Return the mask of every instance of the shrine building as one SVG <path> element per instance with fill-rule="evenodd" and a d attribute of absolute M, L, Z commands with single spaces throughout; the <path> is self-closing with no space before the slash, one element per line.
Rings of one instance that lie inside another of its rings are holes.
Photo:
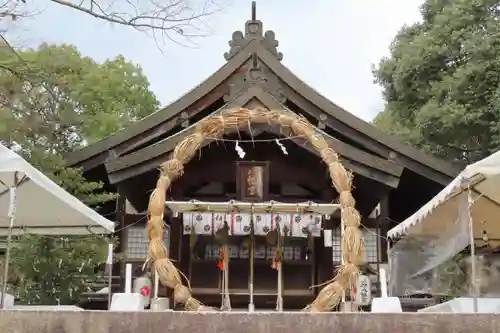
<path fill-rule="evenodd" d="M 385 234 L 388 230 L 412 214 L 448 184 L 459 173 L 456 167 L 402 143 L 330 101 L 304 82 L 283 64 L 284 55 L 279 51 L 278 34 L 264 30 L 263 23 L 257 19 L 254 5 L 251 19 L 246 22 L 243 31 L 233 32 L 225 57 L 226 63 L 211 76 L 174 102 L 121 131 L 71 154 L 68 158 L 69 165 L 82 168 L 88 180 L 105 182 L 105 189 L 120 194 L 116 201 L 103 206 L 103 214 L 114 214 L 120 243 L 118 251 L 125 255 L 115 273 L 123 281 L 124 263 L 133 263 L 137 275 L 147 256 L 146 214 L 149 197 L 156 184 L 160 164 L 168 159 L 176 145 L 187 135 L 193 132 L 198 122 L 208 116 L 233 108 L 287 110 L 305 118 L 321 132 L 332 149 L 338 153 L 344 166 L 354 174 L 353 194 L 362 219 L 367 264 L 362 269 L 376 281 L 378 269 L 387 263 Z M 278 129 L 268 126 L 252 126 L 241 133 L 224 135 L 223 140 L 210 141 L 200 149 L 200 153 L 185 166 L 183 176 L 174 182 L 168 194 L 168 200 L 187 201 L 194 199 L 207 202 L 248 201 L 273 201 L 291 203 L 306 202 L 329 203 L 338 201 L 338 194 L 333 187 L 325 165 L 311 145 L 299 138 L 283 136 Z M 283 263 L 284 303 L 287 309 L 300 309 L 313 300 L 318 290 L 309 287 L 330 279 L 340 260 L 340 219 L 337 215 L 323 222 L 323 229 L 332 230 L 332 243 L 326 247 L 323 230 L 312 242 L 306 238 L 292 239 Z M 190 280 L 194 297 L 207 304 L 216 305 L 220 303 L 221 276 L 216 263 L 211 237 L 202 238 L 193 246 L 190 234 L 183 229 L 183 217 L 166 214 L 165 221 L 170 227 L 167 242 L 170 256 Z M 257 308 L 272 308 L 276 293 L 276 273 L 270 266 L 268 250 L 264 241 L 255 256 L 255 303 Z M 240 240 L 234 240 L 231 256 L 229 290 L 233 307 L 246 307 L 248 295 L 248 252 L 244 256 Z M 248 168 L 258 167 L 261 173 L 258 195 L 249 190 L 246 175 Z M 160 295 L 170 295 L 171 291 L 162 287 Z M 373 293 L 378 292 L 374 282 Z"/>

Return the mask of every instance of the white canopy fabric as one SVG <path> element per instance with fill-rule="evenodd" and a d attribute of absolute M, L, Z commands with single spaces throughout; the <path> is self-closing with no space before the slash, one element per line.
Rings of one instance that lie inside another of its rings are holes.
<path fill-rule="evenodd" d="M 398 238 L 406 234 L 416 234 L 432 236 L 442 234 L 450 225 L 456 221 L 460 204 L 466 202 L 470 189 L 473 202 L 471 209 L 471 215 L 473 223 L 474 234 L 476 238 L 481 237 L 485 231 L 490 239 L 500 239 L 500 150 L 484 159 L 468 166 L 446 187 L 413 215 L 388 232 L 388 238 Z"/>
<path fill-rule="evenodd" d="M 9 223 L 9 206 L 11 199 L 10 188 L 15 186 L 20 181 L 15 192 L 15 203 L 14 234 L 18 234 L 23 232 L 43 234 L 62 235 L 89 234 L 89 228 L 95 233 L 109 233 L 114 231 L 114 223 L 103 217 L 76 198 L 68 193 L 10 149 L 0 144 L 0 236 L 8 235 Z"/>

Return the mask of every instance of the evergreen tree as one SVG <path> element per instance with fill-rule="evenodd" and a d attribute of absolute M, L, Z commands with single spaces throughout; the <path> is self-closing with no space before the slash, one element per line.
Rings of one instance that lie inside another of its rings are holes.
<path fill-rule="evenodd" d="M 387 103 L 385 110 L 376 117 L 375 124 L 383 130 L 396 135 L 403 140 L 433 154 L 455 162 L 470 163 L 487 156 L 500 148 L 500 41 L 498 37 L 500 33 L 500 6 L 497 0 L 427 0 L 421 8 L 422 21 L 413 25 L 403 27 L 394 39 L 389 57 L 381 61 L 375 71 L 376 80 L 383 88 L 384 96 Z"/>

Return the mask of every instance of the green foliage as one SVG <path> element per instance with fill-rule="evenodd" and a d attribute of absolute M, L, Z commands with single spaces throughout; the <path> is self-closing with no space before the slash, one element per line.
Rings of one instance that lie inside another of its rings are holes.
<path fill-rule="evenodd" d="M 377 82 L 382 86 L 387 104 L 385 110 L 375 118 L 374 124 L 383 130 L 396 135 L 404 141 L 416 145 L 429 152 L 452 161 L 471 162 L 486 156 L 500 148 L 500 114 L 499 110 L 500 94 L 500 26 L 498 22 L 500 18 L 500 7 L 497 0 L 427 0 L 421 8 L 422 22 L 401 29 L 392 44 L 390 57 L 382 60 L 374 72 Z"/>
<path fill-rule="evenodd" d="M 0 131 L 0 140 L 8 142 L 28 142 L 34 146 L 45 145 L 60 153 L 73 150 L 83 143 L 90 144 L 123 128 L 128 124 L 153 112 L 159 104 L 155 97 L 149 90 L 149 84 L 140 67 L 128 62 L 121 56 L 100 64 L 82 55 L 72 46 L 65 45 L 59 46 L 43 44 L 38 49 L 13 52 L 0 47 L 0 121 L 5 129 Z"/>
<path fill-rule="evenodd" d="M 86 144 L 99 140 L 154 111 L 158 105 L 156 98 L 149 90 L 149 84 L 141 69 L 120 56 L 114 59 L 99 63 L 78 53 L 74 47 L 66 45 L 59 46 L 43 44 L 37 50 L 14 50 L 6 46 L 0 48 L 0 142 L 15 150 L 62 187 L 87 204 L 96 207 L 100 204 L 115 198 L 114 194 L 106 191 L 102 183 L 86 181 L 80 169 L 66 167 L 64 155 Z M 15 288 L 20 291 L 23 302 L 34 304 L 67 304 L 75 301 L 80 293 L 84 291 L 86 283 L 98 279 L 97 268 L 106 257 L 107 246 L 103 240 L 93 237 L 69 237 L 62 239 L 44 238 L 37 235 L 18 239 L 12 255 Z"/>
<path fill-rule="evenodd" d="M 10 263 L 11 281 L 17 286 L 16 290 L 23 304 L 64 305 L 72 304 L 85 292 L 91 291 L 91 286 L 102 281 L 99 270 L 105 262 L 107 257 L 108 243 L 114 240 L 90 236 L 54 237 L 35 235 L 23 235 L 16 238 L 12 250 L 12 259 Z"/>

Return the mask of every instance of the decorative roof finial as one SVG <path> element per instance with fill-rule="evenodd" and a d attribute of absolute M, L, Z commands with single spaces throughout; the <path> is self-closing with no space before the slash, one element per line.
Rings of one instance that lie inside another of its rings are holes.
<path fill-rule="evenodd" d="M 245 32 L 235 31 L 232 36 L 232 40 L 229 42 L 230 50 L 224 54 L 225 59 L 229 60 L 248 44 L 252 41 L 258 41 L 275 56 L 278 60 L 282 60 L 282 54 L 277 50 L 278 42 L 273 31 L 269 31 L 263 32 L 263 25 L 261 21 L 256 19 L 256 1 L 252 1 L 252 7 L 251 20 L 248 20 L 245 25 Z"/>

